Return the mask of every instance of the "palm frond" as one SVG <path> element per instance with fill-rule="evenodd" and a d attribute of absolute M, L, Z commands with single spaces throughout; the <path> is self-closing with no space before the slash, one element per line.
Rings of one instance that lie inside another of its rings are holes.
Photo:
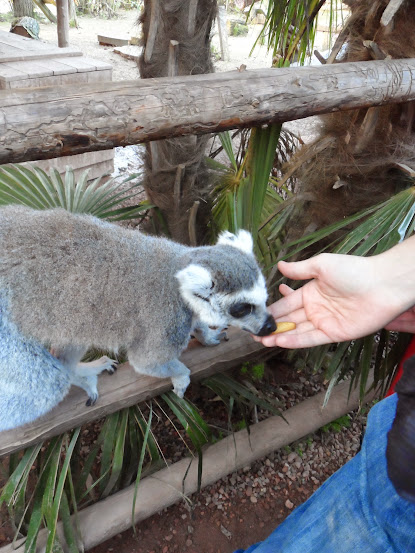
<path fill-rule="evenodd" d="M 19 204 L 39 210 L 60 207 L 75 213 L 88 213 L 96 216 L 114 221 L 125 220 L 142 216 L 152 207 L 147 201 L 141 201 L 132 206 L 120 207 L 120 203 L 128 201 L 143 193 L 143 189 L 137 173 L 118 183 L 113 178 L 106 180 L 105 175 L 89 182 L 87 169 L 77 180 L 72 169 L 68 167 L 63 178 L 56 169 L 51 169 L 50 174 L 36 167 L 29 168 L 21 165 L 3 166 L 0 170 L 0 205 Z M 133 184 L 128 183 L 133 180 Z"/>
<path fill-rule="evenodd" d="M 273 57 L 281 60 L 278 65 L 284 66 L 296 61 L 301 65 L 305 64 L 306 59 L 312 53 L 319 16 L 324 8 L 328 13 L 330 34 L 337 29 L 337 2 L 333 0 L 309 0 L 305 1 L 293 0 L 275 0 L 269 2 L 266 17 L 265 23 L 252 49 L 258 44 L 262 44 L 266 40 L 267 48 L 273 52 Z"/>

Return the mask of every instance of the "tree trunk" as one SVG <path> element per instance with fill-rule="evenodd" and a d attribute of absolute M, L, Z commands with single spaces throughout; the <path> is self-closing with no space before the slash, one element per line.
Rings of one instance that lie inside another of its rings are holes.
<path fill-rule="evenodd" d="M 26 16 L 33 17 L 33 4 L 32 0 L 13 0 L 13 13 L 14 17 L 18 18 Z"/>
<path fill-rule="evenodd" d="M 51 158 L 170 138 L 192 134 L 202 135 L 225 130 L 293 120 L 314 115 L 387 104 L 409 109 L 415 99 L 415 59 L 364 62 L 294 68 L 269 69 L 150 80 L 110 82 L 72 86 L 0 91 L 0 164 Z"/>
<path fill-rule="evenodd" d="M 408 172 L 415 171 L 415 104 L 402 99 L 401 104 L 378 107 L 367 107 L 346 113 L 337 113 L 323 118 L 320 137 L 311 147 L 305 146 L 293 160 L 298 167 L 294 175 L 298 180 L 298 190 L 312 201 L 305 203 L 298 202 L 298 216 L 291 219 L 288 241 L 296 239 L 304 234 L 305 229 L 320 228 L 382 201 L 408 186 Z M 326 61 L 328 69 L 333 71 L 349 62 L 366 62 L 370 60 L 383 60 L 388 64 L 394 64 L 396 59 L 415 58 L 415 10 L 412 2 L 377 0 L 346 1 L 352 10 L 337 40 L 332 52 Z M 401 81 L 398 74 L 390 83 L 391 89 Z M 377 95 L 378 87 L 373 87 L 373 96 Z M 320 148 L 325 142 L 329 147 Z"/>
<path fill-rule="evenodd" d="M 209 213 L 207 180 L 208 176 L 203 162 L 208 136 L 189 136 L 184 138 L 154 142 L 148 145 L 146 150 L 145 187 L 149 200 L 158 207 L 165 222 L 170 236 L 177 241 L 184 243 L 201 242 L 205 240 L 206 227 Z M 210 37 L 211 27 L 216 15 L 216 0 L 146 0 L 144 12 L 142 16 L 144 40 L 144 49 L 139 64 L 141 78 L 211 73 L 213 69 L 210 50 Z M 157 232 L 162 231 L 162 225 L 158 224 Z"/>

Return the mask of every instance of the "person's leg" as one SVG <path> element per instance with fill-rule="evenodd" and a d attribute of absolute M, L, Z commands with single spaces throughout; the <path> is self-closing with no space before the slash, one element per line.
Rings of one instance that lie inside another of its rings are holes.
<path fill-rule="evenodd" d="M 247 549 L 245 553 L 395 553 L 407 553 L 415 550 L 415 506 L 399 497 L 387 476 L 385 455 L 387 434 L 392 424 L 396 409 L 396 394 L 378 403 L 369 414 L 367 429 L 361 450 L 355 457 L 325 482 L 312 496 L 309 500 L 295 510 L 266 540 Z M 234 553 L 242 553 L 242 549 Z"/>

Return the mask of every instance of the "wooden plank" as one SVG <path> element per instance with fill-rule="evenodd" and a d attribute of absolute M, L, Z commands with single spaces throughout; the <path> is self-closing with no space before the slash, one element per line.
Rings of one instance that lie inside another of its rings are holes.
<path fill-rule="evenodd" d="M 22 427 L 8 431 L 0 432 L 0 457 L 89 422 L 97 419 L 126 407 L 145 401 L 172 388 L 170 379 L 159 379 L 137 374 L 130 365 L 124 364 L 112 376 L 104 374 L 99 377 L 99 392 L 100 396 L 96 404 L 89 408 L 85 404 L 87 398 L 84 390 L 73 387 L 67 397 L 54 409 L 46 416 Z M 190 348 L 181 357 L 182 361 L 188 366 L 192 373 L 192 380 L 205 378 L 213 374 L 230 368 L 262 352 L 268 355 L 270 351 L 257 343 L 245 332 L 232 329 L 228 332 L 230 340 L 215 347 L 205 347 L 192 343 Z"/>
<path fill-rule="evenodd" d="M 84 58 L 76 58 L 76 57 L 72 59 L 67 57 L 64 61 L 65 65 L 69 65 L 68 66 L 73 68 L 74 72 L 82 73 L 85 72 L 94 71 L 95 69 L 95 65 L 87 61 L 84 61 Z"/>
<path fill-rule="evenodd" d="M 98 34 L 97 37 L 98 42 L 103 45 L 116 46 L 121 47 L 119 46 L 124 46 L 129 44 L 129 37 L 114 36 L 102 35 Z"/>
<path fill-rule="evenodd" d="M 62 62 L 72 67 L 77 69 L 78 72 L 91 71 L 98 71 L 112 69 L 112 65 L 102 61 L 87 57 L 77 58 L 79 57 L 73 57 L 62 60 Z"/>
<path fill-rule="evenodd" d="M 415 100 L 415 59 L 391 60 L 382 60 L 303 67 L 257 70 L 129 81 L 125 81 L 14 91 L 0 91 L 0 164 L 50 158 L 112 148 L 178 136 L 209 133 L 276 122 L 282 122 L 325 113 Z"/>
<path fill-rule="evenodd" d="M 16 80 L 20 80 L 28 78 L 28 74 L 24 71 L 5 63 L 1 63 L 0 66 L 0 78 L 1 88 L 6 88 L 8 82 Z"/>
<path fill-rule="evenodd" d="M 16 34 L 3 31 L 0 31 L 0 44 L 1 48 L 0 57 L 0 63 L 11 61 L 25 61 L 47 57 L 73 57 L 82 56 L 82 53 L 79 49 L 70 47 L 64 48 L 59 48 L 53 44 L 42 41 L 24 37 Z"/>
<path fill-rule="evenodd" d="M 65 63 L 66 58 L 62 58 L 58 59 L 55 58 L 51 59 L 43 59 L 36 60 L 36 64 L 43 67 L 47 67 L 51 69 L 54 75 L 61 75 L 68 74 L 76 72 L 75 68 Z"/>
<path fill-rule="evenodd" d="M 6 64 L 0 64 L 0 73 L 3 66 L 6 66 L 16 70 L 24 72 L 29 78 L 39 78 L 54 75 L 53 70 L 45 64 L 44 66 L 38 64 L 34 61 L 21 61 L 17 62 L 9 62 Z"/>
<path fill-rule="evenodd" d="M 91 64 L 95 69 L 97 71 L 112 70 L 113 66 L 110 64 L 101 60 L 83 56 L 82 59 L 84 61 Z M 71 59 L 72 63 L 74 60 L 72 57 Z"/>

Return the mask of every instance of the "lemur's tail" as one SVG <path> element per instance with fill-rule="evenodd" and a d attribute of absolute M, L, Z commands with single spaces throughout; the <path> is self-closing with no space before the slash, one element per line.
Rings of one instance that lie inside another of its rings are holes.
<path fill-rule="evenodd" d="M 55 358 L 40 344 L 34 340 L 23 336 L 10 317 L 8 297 L 6 293 L 0 290 L 0 431 L 8 430 L 32 421 L 51 410 L 67 393 L 70 387 L 69 374 Z"/>

